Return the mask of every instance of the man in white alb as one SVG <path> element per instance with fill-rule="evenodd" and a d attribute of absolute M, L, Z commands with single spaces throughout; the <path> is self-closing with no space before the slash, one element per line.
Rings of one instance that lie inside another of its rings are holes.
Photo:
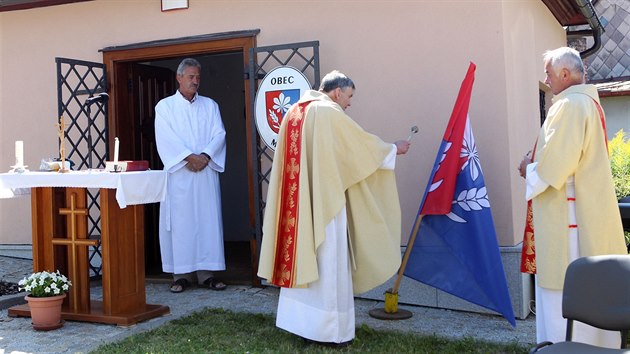
<path fill-rule="evenodd" d="M 215 290 L 223 290 L 227 285 L 214 277 L 212 271 L 225 270 L 225 266 L 219 173 L 224 171 L 226 152 L 225 132 L 217 103 L 209 98 L 201 96 L 197 93 L 200 81 L 201 66 L 197 60 L 189 58 L 182 61 L 177 70 L 177 79 L 179 87 L 175 94 L 163 99 L 156 105 L 155 132 L 158 152 L 168 174 L 167 191 L 166 200 L 160 204 L 160 242 L 163 270 L 174 275 L 170 290 L 175 293 L 183 292 L 192 282 L 194 273 L 200 286 Z"/>

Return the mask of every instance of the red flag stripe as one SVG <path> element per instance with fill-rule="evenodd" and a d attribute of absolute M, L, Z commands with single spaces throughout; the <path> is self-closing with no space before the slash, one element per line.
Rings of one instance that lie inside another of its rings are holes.
<path fill-rule="evenodd" d="M 445 149 L 442 154 L 438 153 L 436 164 L 430 185 L 439 185 L 438 187 L 427 193 L 420 214 L 425 215 L 441 215 L 448 214 L 451 210 L 452 202 L 458 175 L 461 165 L 460 153 L 463 142 L 463 138 L 465 129 L 474 78 L 476 65 L 471 62 L 466 75 L 463 81 L 444 135 L 441 149 Z"/>

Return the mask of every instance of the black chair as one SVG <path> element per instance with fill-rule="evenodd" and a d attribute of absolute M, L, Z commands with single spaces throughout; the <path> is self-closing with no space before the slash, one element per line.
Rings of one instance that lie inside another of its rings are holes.
<path fill-rule="evenodd" d="M 547 341 L 538 344 L 530 350 L 530 353 L 550 354 L 555 353 L 630 353 L 630 349 L 627 349 L 627 339 L 630 328 L 630 255 L 605 255 L 579 258 L 570 264 L 567 270 L 564 283 L 562 306 L 563 317 L 567 319 L 566 338 L 564 342 L 552 343 Z M 578 321 L 602 329 L 621 332 L 621 349 L 604 348 L 578 342 L 572 342 L 573 321 Z"/>

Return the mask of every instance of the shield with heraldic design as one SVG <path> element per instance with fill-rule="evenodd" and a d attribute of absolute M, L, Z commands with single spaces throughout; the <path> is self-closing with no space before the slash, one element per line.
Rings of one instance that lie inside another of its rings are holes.
<path fill-rule="evenodd" d="M 268 72 L 263 79 L 259 86 L 254 103 L 255 108 L 254 113 L 255 123 L 259 136 L 270 149 L 275 151 L 279 132 L 282 121 L 285 115 L 293 104 L 297 103 L 302 95 L 307 91 L 311 89 L 311 85 L 301 71 L 289 66 L 279 66 Z"/>
<path fill-rule="evenodd" d="M 299 100 L 300 96 L 300 89 L 289 89 L 285 90 L 269 91 L 265 92 L 266 109 L 265 109 L 267 121 L 270 129 L 277 134 L 279 131 L 280 125 L 284 116 L 291 106 Z"/>

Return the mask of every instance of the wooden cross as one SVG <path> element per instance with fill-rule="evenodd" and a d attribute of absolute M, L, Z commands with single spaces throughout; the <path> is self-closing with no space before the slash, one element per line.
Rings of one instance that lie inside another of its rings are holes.
<path fill-rule="evenodd" d="M 79 261 L 79 247 L 97 246 L 100 241 L 87 239 L 87 232 L 86 228 L 79 227 L 78 224 L 87 225 L 88 209 L 76 209 L 76 193 L 70 194 L 70 208 L 59 208 L 59 214 L 67 217 L 66 237 L 62 238 L 52 237 L 52 246 L 60 245 L 69 247 L 68 258 L 69 277 L 73 285 L 70 290 L 70 305 L 77 310 L 81 307 L 89 306 L 89 299 L 82 299 L 78 297 L 83 293 L 89 295 L 89 282 L 80 282 L 81 277 L 80 272 L 85 271 Z M 81 291 L 81 287 L 88 287 L 87 291 Z"/>

